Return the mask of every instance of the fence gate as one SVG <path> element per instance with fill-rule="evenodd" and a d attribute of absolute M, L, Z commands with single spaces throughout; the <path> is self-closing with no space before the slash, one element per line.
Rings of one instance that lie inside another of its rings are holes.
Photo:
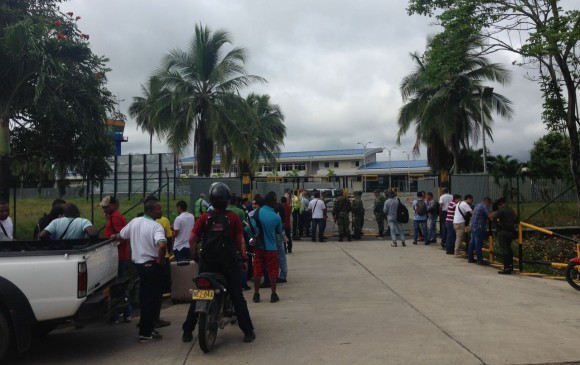
<path fill-rule="evenodd" d="M 432 192 L 433 194 L 434 199 L 438 200 L 439 198 L 439 180 L 438 176 L 431 176 L 427 177 L 417 178 L 418 187 L 418 191 Z"/>

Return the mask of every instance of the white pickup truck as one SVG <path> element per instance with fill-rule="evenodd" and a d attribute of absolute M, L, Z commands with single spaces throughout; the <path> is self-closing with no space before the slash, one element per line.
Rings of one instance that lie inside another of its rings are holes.
<path fill-rule="evenodd" d="M 124 294 L 127 286 L 127 280 L 117 280 L 118 265 L 117 242 L 109 239 L 77 240 L 43 241 L 22 241 L 0 242 L 0 361 L 11 348 L 21 352 L 28 350 L 33 336 L 47 334 L 59 324 L 72 320 L 77 326 L 96 321 L 110 318 L 113 313 L 128 304 Z"/>

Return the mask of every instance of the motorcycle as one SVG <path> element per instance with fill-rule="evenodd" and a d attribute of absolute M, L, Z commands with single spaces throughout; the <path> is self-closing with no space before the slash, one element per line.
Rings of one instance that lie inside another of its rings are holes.
<path fill-rule="evenodd" d="M 570 260 L 567 267 L 566 266 L 565 275 L 566 280 L 575 290 L 580 290 L 580 258 L 575 258 Z"/>
<path fill-rule="evenodd" d="M 206 353 L 211 350 L 216 340 L 218 328 L 223 329 L 229 324 L 234 324 L 238 321 L 235 312 L 227 286 L 227 282 L 225 276 L 219 273 L 207 272 L 200 274 L 194 278 L 197 288 L 192 293 L 192 299 L 196 301 L 196 306 L 195 311 L 198 316 L 198 335 L 200 348 Z"/>

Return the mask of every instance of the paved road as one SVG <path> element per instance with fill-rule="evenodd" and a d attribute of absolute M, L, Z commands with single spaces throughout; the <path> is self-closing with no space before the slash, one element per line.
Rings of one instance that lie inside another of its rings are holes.
<path fill-rule="evenodd" d="M 368 240 L 360 242 L 297 242 L 293 254 L 289 256 L 290 271 L 289 282 L 279 286 L 280 303 L 270 304 L 267 300 L 255 305 L 247 295 L 258 339 L 252 344 L 242 344 L 242 334 L 237 327 L 228 327 L 219 333 L 215 353 L 203 354 L 196 343 L 186 344 L 181 342 L 180 324 L 188 307 L 184 305 L 168 306 L 161 315 L 174 323 L 161 331 L 165 338 L 159 343 L 137 344 L 135 324 L 104 325 L 77 330 L 63 329 L 54 332 L 16 360 L 16 364 L 151 364 L 413 364 L 538 364 L 580 361 L 580 294 L 564 282 L 514 275 L 510 277 L 497 275 L 495 268 L 478 266 L 446 255 L 436 246 L 415 246 L 391 248 L 386 241 Z M 268 298 L 268 290 L 261 297 Z"/>

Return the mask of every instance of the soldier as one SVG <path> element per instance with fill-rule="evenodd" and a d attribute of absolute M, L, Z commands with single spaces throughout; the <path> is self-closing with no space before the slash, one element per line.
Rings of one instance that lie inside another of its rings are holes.
<path fill-rule="evenodd" d="M 361 198 L 363 193 L 359 191 L 354 193 L 354 201 L 352 205 L 353 225 L 353 232 L 354 230 L 353 237 L 355 239 L 362 239 L 362 228 L 364 224 L 364 217 L 365 211 L 363 203 Z"/>
<path fill-rule="evenodd" d="M 383 210 L 384 205 L 386 198 L 382 195 L 380 190 L 376 189 L 374 192 L 375 197 L 374 206 L 373 210 L 378 227 L 378 237 L 384 237 L 384 224 L 385 216 Z"/>
<path fill-rule="evenodd" d="M 335 202 L 332 213 L 333 213 L 334 221 L 338 224 L 339 230 L 339 242 L 342 242 L 345 235 L 350 242 L 351 238 L 349 226 L 349 213 L 351 210 L 351 204 L 347 196 L 345 191 L 342 196 L 338 197 Z"/>

